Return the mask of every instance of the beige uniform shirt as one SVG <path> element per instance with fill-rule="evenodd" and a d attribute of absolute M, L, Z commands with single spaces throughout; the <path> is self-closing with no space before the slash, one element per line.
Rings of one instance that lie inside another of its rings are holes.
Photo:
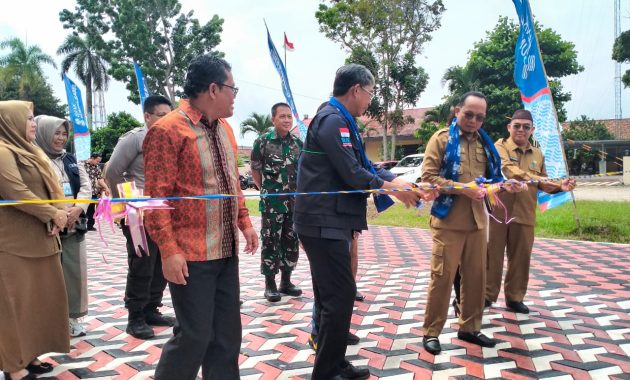
<path fill-rule="evenodd" d="M 448 127 L 436 132 L 428 142 L 423 163 L 422 181 L 441 186 L 460 186 L 475 180 L 479 176 L 486 176 L 487 168 L 487 159 L 481 138 L 477 132 L 471 135 L 460 132 L 460 143 L 461 163 L 458 182 L 441 177 L 440 170 L 443 164 L 449 133 Z M 470 231 L 485 228 L 488 224 L 484 201 L 477 201 L 463 195 L 457 195 L 462 191 L 458 189 L 445 189 L 441 192 L 455 195 L 453 204 L 447 217 L 441 219 L 431 216 L 430 227 L 452 230 Z"/>
<path fill-rule="evenodd" d="M 514 179 L 520 181 L 536 180 L 545 179 L 547 176 L 544 163 L 544 157 L 541 150 L 528 143 L 527 147 L 523 148 L 518 147 L 510 138 L 501 138 L 495 144 L 502 161 L 502 172 L 507 179 Z M 511 193 L 503 192 L 498 195 L 504 204 L 507 210 L 509 218 L 515 218 L 514 223 L 535 226 L 536 218 L 537 190 L 541 190 L 550 193 L 555 193 L 561 191 L 560 182 L 539 182 L 538 184 L 528 184 L 528 190 L 518 193 Z M 494 208 L 493 215 L 501 221 L 505 212 L 501 206 Z"/>

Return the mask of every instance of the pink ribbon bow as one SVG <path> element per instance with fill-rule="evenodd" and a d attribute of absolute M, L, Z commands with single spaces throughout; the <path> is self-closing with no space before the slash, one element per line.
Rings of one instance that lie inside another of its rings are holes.
<path fill-rule="evenodd" d="M 100 222 L 104 221 L 109 224 L 112 231 L 114 234 L 114 219 L 125 218 L 129 229 L 133 245 L 137 256 L 150 255 L 148 245 L 143 219 L 143 213 L 145 210 L 166 209 L 173 209 L 163 200 L 156 200 L 148 199 L 145 201 L 136 201 L 121 203 L 123 201 L 113 202 L 111 198 L 104 196 L 100 200 L 95 211 L 94 217 L 98 224 L 98 229 L 100 237 L 104 244 L 108 246 L 106 241 L 102 233 Z M 143 198 L 143 190 L 135 187 L 135 182 L 125 182 L 117 185 L 121 198 Z M 112 208 L 118 203 L 125 205 L 118 211 L 113 211 Z"/>

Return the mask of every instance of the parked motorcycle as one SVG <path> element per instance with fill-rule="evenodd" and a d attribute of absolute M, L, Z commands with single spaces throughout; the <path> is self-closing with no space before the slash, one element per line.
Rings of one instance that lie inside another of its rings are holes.
<path fill-rule="evenodd" d="M 248 181 L 245 175 L 241 174 L 239 174 L 239 178 L 240 186 L 241 190 L 246 190 L 248 187 Z"/>
<path fill-rule="evenodd" d="M 258 188 L 255 183 L 251 174 L 252 173 L 248 173 L 244 174 L 239 174 L 239 178 L 240 186 L 242 190 L 245 190 L 249 188 L 258 189 Z"/>

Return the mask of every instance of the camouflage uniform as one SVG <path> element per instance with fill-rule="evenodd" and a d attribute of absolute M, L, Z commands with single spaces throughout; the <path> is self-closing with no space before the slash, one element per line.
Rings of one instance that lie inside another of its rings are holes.
<path fill-rule="evenodd" d="M 293 230 L 293 217 L 294 197 L 286 197 L 262 197 L 259 205 L 262 217 L 261 239 L 262 243 L 261 262 L 261 273 L 266 276 L 277 274 L 279 269 L 290 273 L 297 263 L 299 251 L 297 236 Z M 279 137 L 274 129 L 256 140 L 251 154 L 251 166 L 252 170 L 260 171 L 262 179 L 261 194 L 296 192 L 297 165 L 302 147 L 302 143 L 297 137 L 290 133 L 283 138 Z"/>

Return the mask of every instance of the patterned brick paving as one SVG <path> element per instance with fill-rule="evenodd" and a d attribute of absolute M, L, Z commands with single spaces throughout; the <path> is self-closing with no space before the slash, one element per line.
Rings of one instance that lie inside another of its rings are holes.
<path fill-rule="evenodd" d="M 361 339 L 360 345 L 348 347 L 347 354 L 355 365 L 369 365 L 374 379 L 469 378 L 545 379 L 630 378 L 630 246 L 598 243 L 539 239 L 535 246 L 529 295 L 526 301 L 533 312 L 529 315 L 520 315 L 504 310 L 502 300 L 484 314 L 483 331 L 500 341 L 494 349 L 484 349 L 456 339 L 457 325 L 452 310 L 441 338 L 444 352 L 435 357 L 423 351 L 420 332 L 425 305 L 431 241 L 427 230 L 373 226 L 362 238 L 358 286 L 367 301 L 356 303 L 351 327 Z M 126 265 L 123 236 L 118 232 L 107 236 L 109 247 L 104 247 L 95 232 L 88 235 L 90 299 L 89 330 L 88 336 L 72 340 L 73 350 L 67 355 L 51 355 L 47 360 L 59 363 L 52 375 L 64 380 L 83 378 L 114 379 L 144 379 L 151 376 L 160 355 L 160 348 L 173 332 L 170 328 L 158 328 L 154 339 L 142 342 L 124 333 L 127 315 L 122 299 L 125 285 Z M 309 378 L 314 357 L 307 344 L 312 301 L 308 265 L 304 254 L 293 277 L 306 291 L 301 298 L 285 298 L 272 306 L 262 298 L 263 281 L 259 273 L 259 256 L 241 256 L 241 261 L 243 339 L 240 365 L 242 379 L 266 379 Z M 166 306 L 165 313 L 173 312 Z"/>

